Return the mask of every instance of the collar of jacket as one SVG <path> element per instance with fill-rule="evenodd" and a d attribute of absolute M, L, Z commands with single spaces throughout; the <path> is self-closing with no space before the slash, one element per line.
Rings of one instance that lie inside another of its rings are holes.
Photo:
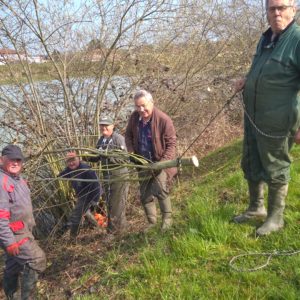
<path fill-rule="evenodd" d="M 271 42 L 271 38 L 273 33 L 271 27 L 270 27 L 263 33 L 264 39 L 263 47 L 264 46 Z M 273 40 L 274 45 L 283 37 L 290 27 L 293 27 L 294 23 L 295 25 L 295 20 L 291 20 L 293 21 L 279 34 L 275 37 L 274 42 Z"/>
<path fill-rule="evenodd" d="M 16 176 L 9 173 L 3 170 L 1 166 L 0 168 L 0 172 L 4 173 L 5 174 L 13 179 L 18 180 L 20 180 L 20 175 L 16 175 Z"/>

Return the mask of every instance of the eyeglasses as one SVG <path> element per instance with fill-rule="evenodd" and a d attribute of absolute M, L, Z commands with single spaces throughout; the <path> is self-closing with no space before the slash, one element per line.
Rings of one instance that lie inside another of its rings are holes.
<path fill-rule="evenodd" d="M 269 13 L 273 13 L 277 10 L 278 11 L 281 13 L 285 11 L 289 8 L 293 7 L 293 5 L 283 5 L 281 6 L 272 6 L 267 8 L 267 10 Z"/>

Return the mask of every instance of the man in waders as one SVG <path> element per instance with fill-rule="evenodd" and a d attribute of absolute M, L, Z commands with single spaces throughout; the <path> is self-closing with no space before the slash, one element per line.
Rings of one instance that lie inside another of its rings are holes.
<path fill-rule="evenodd" d="M 256 217 L 266 218 L 265 222 L 256 231 L 257 235 L 262 236 L 278 230 L 284 226 L 283 215 L 290 177 L 290 163 L 289 152 L 293 143 L 300 143 L 300 100 L 298 95 L 300 88 L 300 29 L 294 19 L 296 11 L 295 0 L 266 0 L 266 7 L 267 17 L 270 27 L 261 37 L 250 70 L 245 79 L 237 80 L 235 88 L 237 92 L 243 89 L 243 99 L 245 108 L 244 135 L 242 166 L 245 177 L 248 181 L 250 201 L 248 209 L 240 215 L 234 217 L 233 222 L 240 223 Z M 266 212 L 264 204 L 264 181 L 268 186 L 268 207 Z"/>
<path fill-rule="evenodd" d="M 114 234 L 122 232 L 127 228 L 126 211 L 126 202 L 127 202 L 129 186 L 128 181 L 128 169 L 121 166 L 122 162 L 119 162 L 116 158 L 103 155 L 100 153 L 107 154 L 111 151 L 117 150 L 118 151 L 126 151 L 125 138 L 114 130 L 115 126 L 113 119 L 108 116 L 101 116 L 99 123 L 101 135 L 95 147 L 99 150 L 100 155 L 96 157 L 90 157 L 86 160 L 93 162 L 99 162 L 103 171 L 103 179 L 105 180 L 104 187 L 104 194 L 107 207 L 108 221 L 107 228 L 107 232 L 112 239 Z"/>
<path fill-rule="evenodd" d="M 29 188 L 24 179 L 20 176 L 22 169 L 24 157 L 20 148 L 15 145 L 7 145 L 2 151 L 0 174 L 0 243 L 6 254 L 6 258 L 3 279 L 3 286 L 7 299 L 18 299 L 17 293 L 20 277 L 21 289 L 21 299 L 24 300 L 30 299 L 35 288 L 39 273 L 45 270 L 46 266 L 46 258 L 44 253 L 35 240 L 33 235 L 32 230 L 35 225 Z"/>
<path fill-rule="evenodd" d="M 148 92 L 144 90 L 139 90 L 134 97 L 135 110 L 130 116 L 126 130 L 125 139 L 128 151 L 142 156 L 150 162 L 155 162 L 174 159 L 176 154 L 176 132 L 171 118 L 154 106 L 152 95 Z M 158 200 L 162 216 L 162 222 L 161 229 L 165 230 L 169 229 L 172 223 L 171 213 L 172 215 L 171 202 L 169 192 L 170 185 L 173 177 L 177 172 L 177 168 L 170 168 L 156 172 L 139 170 L 140 184 L 140 198 L 150 226 L 156 224 L 157 220 L 155 198 L 159 199 Z"/>

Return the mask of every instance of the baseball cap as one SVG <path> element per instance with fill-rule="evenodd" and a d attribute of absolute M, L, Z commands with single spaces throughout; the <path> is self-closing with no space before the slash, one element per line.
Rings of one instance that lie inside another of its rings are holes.
<path fill-rule="evenodd" d="M 13 144 L 10 144 L 3 148 L 2 152 L 2 156 L 5 156 L 12 160 L 17 159 L 24 161 L 24 157 L 21 150 L 18 146 Z"/>
<path fill-rule="evenodd" d="M 105 117 L 101 117 L 99 123 L 101 125 L 110 125 L 114 124 L 113 119 L 108 116 L 103 116 Z"/>

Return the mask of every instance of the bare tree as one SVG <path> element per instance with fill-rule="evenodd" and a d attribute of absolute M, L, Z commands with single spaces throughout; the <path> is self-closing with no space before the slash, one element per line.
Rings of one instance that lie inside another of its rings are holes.
<path fill-rule="evenodd" d="M 132 93 L 139 88 L 145 88 L 153 93 L 156 104 L 172 116 L 179 135 L 179 152 L 183 150 L 205 125 L 231 94 L 231 78 L 245 73 L 250 63 L 256 39 L 266 26 L 262 5 L 253 1 L 239 0 L 224 1 L 218 0 L 203 1 L 199 0 L 137 0 L 111 1 L 89 0 L 77 1 L 1 0 L 0 33 L 0 47 L 14 49 L 16 57 L 12 60 L 7 54 L 2 56 L 2 83 L 0 87 L 1 143 L 14 141 L 24 145 L 28 155 L 34 157 L 27 163 L 27 170 L 34 187 L 34 193 L 39 212 L 51 222 L 60 218 L 69 211 L 72 204 L 67 201 L 69 197 L 65 182 L 55 181 L 40 182 L 42 178 L 54 178 L 62 167 L 63 152 L 56 151 L 71 148 L 82 149 L 93 148 L 99 135 L 98 121 L 101 114 L 109 114 L 119 122 L 119 131 L 123 130 L 128 116 L 132 109 Z M 217 131 L 222 129 L 222 135 L 226 134 L 233 118 L 231 113 L 222 116 L 221 126 L 215 126 L 208 136 L 217 136 Z M 32 63 L 32 56 L 42 55 L 48 58 L 44 64 Z M 236 107 L 231 107 L 236 115 Z"/>

